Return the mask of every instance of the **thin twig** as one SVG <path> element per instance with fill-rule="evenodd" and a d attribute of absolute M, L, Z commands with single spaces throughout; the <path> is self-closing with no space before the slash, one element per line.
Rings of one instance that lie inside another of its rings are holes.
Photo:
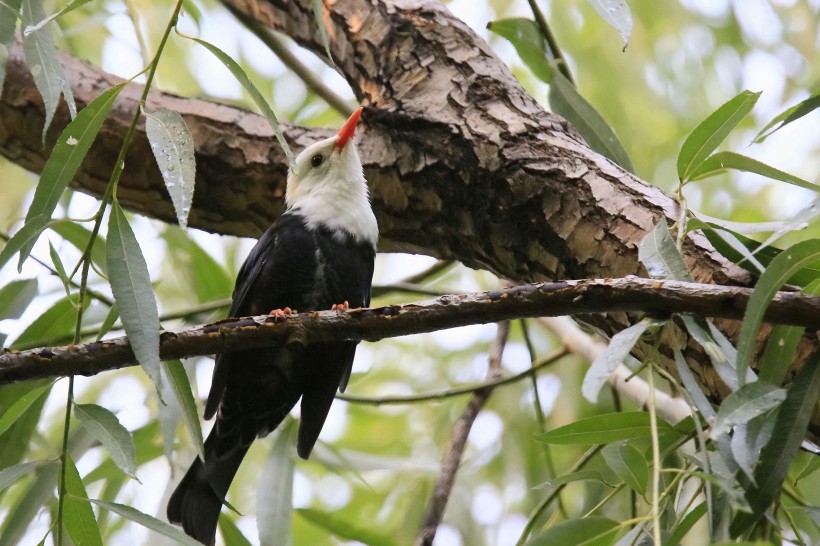
<path fill-rule="evenodd" d="M 442 461 L 441 471 L 438 477 L 421 527 L 415 541 L 415 546 L 431 546 L 438 527 L 441 522 L 464 451 L 470 430 L 479 412 L 490 396 L 492 388 L 475 391 L 462 414 L 453 427 L 452 433 Z M 501 372 L 501 359 L 509 332 L 509 322 L 505 321 L 498 324 L 496 336 L 490 350 L 487 377 L 488 381 L 496 380 Z"/>
<path fill-rule="evenodd" d="M 338 393 L 335 397 L 348 402 L 375 405 L 406 404 L 429 401 L 434 401 L 476 392 L 481 390 L 492 389 L 514 383 L 526 377 L 534 377 L 539 371 L 561 359 L 569 353 L 565 348 L 561 347 L 550 355 L 533 363 L 531 367 L 519 373 L 505 377 L 499 377 L 495 379 L 436 392 L 417 395 L 405 395 L 374 397 L 359 396 L 347 393 Z"/>
<path fill-rule="evenodd" d="M 552 56 L 558 69 L 571 83 L 575 83 L 572 74 L 560 48 L 547 22 L 545 17 L 537 4 L 536 0 L 528 0 L 531 9 L 536 22 L 549 48 L 550 55 Z"/>
<path fill-rule="evenodd" d="M 284 65 L 296 74 L 305 84 L 311 90 L 324 100 L 330 106 L 345 117 L 351 114 L 355 107 L 348 101 L 338 95 L 326 85 L 306 66 L 269 30 L 258 21 L 239 10 L 228 1 L 222 4 L 276 55 Z"/>

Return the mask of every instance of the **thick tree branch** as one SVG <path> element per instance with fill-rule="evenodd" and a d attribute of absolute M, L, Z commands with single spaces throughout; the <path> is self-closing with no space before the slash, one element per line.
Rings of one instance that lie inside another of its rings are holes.
<path fill-rule="evenodd" d="M 459 326 L 497 322 L 516 318 L 630 311 L 641 311 L 659 314 L 687 313 L 736 319 L 741 318 L 751 293 L 750 289 L 693 283 L 627 278 L 616 279 L 568 281 L 519 286 L 503 290 L 462 295 L 448 295 L 422 302 L 370 309 L 359 309 L 340 314 L 332 311 L 301 314 L 281 319 L 265 316 L 225 320 L 177 332 L 167 331 L 161 335 L 161 357 L 165 360 L 234 350 L 283 344 L 295 352 L 309 342 L 321 342 L 344 339 L 376 341 L 386 338 L 435 331 Z M 0 384 L 29 379 L 70 375 L 90 375 L 135 364 L 135 360 L 126 336 L 104 341 L 56 348 L 33 349 L 0 355 Z M 767 310 L 766 321 L 816 327 L 820 322 L 820 297 L 791 292 L 779 292 Z"/>

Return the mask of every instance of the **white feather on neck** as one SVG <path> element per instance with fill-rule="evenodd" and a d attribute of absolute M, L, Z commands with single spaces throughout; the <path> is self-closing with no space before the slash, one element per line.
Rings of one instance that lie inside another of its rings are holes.
<path fill-rule="evenodd" d="M 378 238 L 378 226 L 370 204 L 367 185 L 354 142 L 348 142 L 341 151 L 334 146 L 338 137 L 332 137 L 309 146 L 301 152 L 295 160 L 295 169 L 288 174 L 286 201 L 289 210 L 297 212 L 303 216 L 309 229 L 323 226 L 340 235 L 345 232 L 360 242 L 371 243 L 375 248 Z M 317 154 L 323 157 L 322 165 L 315 167 L 310 163 Z"/>

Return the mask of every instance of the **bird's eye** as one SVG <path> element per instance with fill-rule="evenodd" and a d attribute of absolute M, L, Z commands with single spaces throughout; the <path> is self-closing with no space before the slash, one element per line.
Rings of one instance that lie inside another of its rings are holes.
<path fill-rule="evenodd" d="M 316 154 L 318 155 L 314 155 L 311 159 L 311 166 L 315 168 L 315 167 L 319 167 L 322 163 L 324 158 L 321 154 Z"/>

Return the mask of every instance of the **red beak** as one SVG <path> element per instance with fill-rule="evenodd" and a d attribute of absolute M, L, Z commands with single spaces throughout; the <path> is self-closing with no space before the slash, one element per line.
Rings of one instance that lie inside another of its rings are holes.
<path fill-rule="evenodd" d="M 359 121 L 363 108 L 361 105 L 360 107 L 356 109 L 344 125 L 338 134 L 338 138 L 334 146 L 339 150 L 343 149 L 352 138 Z"/>

